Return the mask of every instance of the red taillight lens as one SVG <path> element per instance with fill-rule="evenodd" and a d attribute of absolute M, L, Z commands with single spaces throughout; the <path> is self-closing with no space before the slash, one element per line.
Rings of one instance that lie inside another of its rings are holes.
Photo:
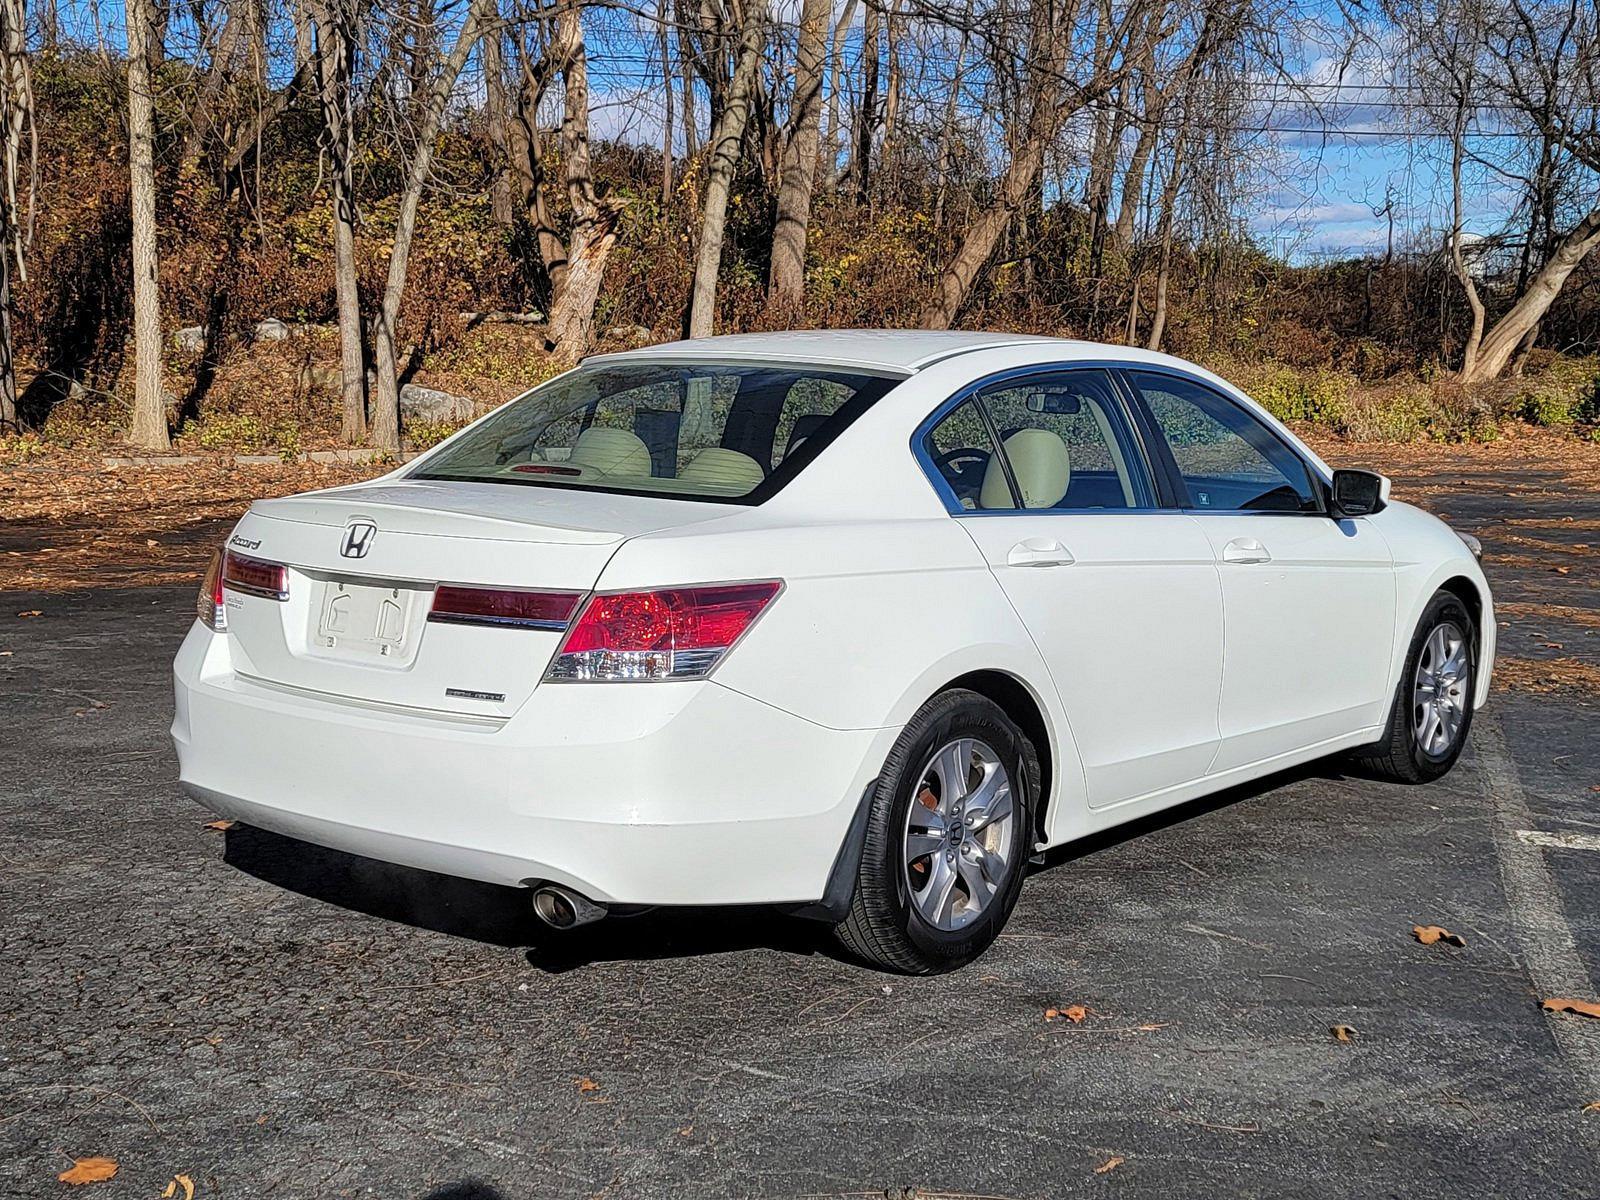
<path fill-rule="evenodd" d="M 781 581 L 767 581 L 595 595 L 584 608 L 546 674 L 549 679 L 581 681 L 625 681 L 704 677 L 752 624 L 781 589 Z"/>
<path fill-rule="evenodd" d="M 196 600 L 197 618 L 211 631 L 221 633 L 226 631 L 226 614 L 224 603 L 222 576 L 223 553 L 219 551 L 213 554 L 202 579 Z"/>
<path fill-rule="evenodd" d="M 428 620 L 456 623 L 512 626 L 564 630 L 582 597 L 582 593 L 568 592 L 499 589 L 451 585 L 440 585 L 435 592 Z"/>
<path fill-rule="evenodd" d="M 288 598 L 287 568 L 282 565 L 242 556 L 229 551 L 225 553 L 222 571 L 223 587 L 247 594 L 282 601 Z"/>

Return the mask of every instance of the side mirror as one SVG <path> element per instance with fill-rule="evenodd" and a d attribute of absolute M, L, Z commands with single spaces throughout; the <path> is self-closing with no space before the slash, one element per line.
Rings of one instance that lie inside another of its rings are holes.
<path fill-rule="evenodd" d="M 1383 475 L 1370 471 L 1355 469 L 1334 470 L 1331 485 L 1331 514 L 1336 520 L 1366 516 L 1380 511 L 1386 506 L 1390 493 L 1390 481 Z"/>

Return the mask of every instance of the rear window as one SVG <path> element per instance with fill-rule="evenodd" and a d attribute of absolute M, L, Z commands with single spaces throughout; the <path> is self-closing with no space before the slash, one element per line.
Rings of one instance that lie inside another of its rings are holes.
<path fill-rule="evenodd" d="M 502 407 L 463 437 L 426 459 L 409 477 L 639 493 L 735 503 L 760 503 L 795 475 L 862 412 L 899 381 L 898 377 L 797 366 L 712 364 L 656 364 L 639 362 L 585 366 Z"/>

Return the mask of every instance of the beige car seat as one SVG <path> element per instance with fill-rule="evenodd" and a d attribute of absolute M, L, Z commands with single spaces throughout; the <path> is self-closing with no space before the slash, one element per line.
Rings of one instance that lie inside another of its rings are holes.
<path fill-rule="evenodd" d="M 1025 509 L 1054 508 L 1064 498 L 1071 482 L 1071 461 L 1069 449 L 1059 436 L 1048 430 L 1031 428 L 1018 430 L 1005 440 L 1005 454 L 1011 465 Z M 979 496 L 979 509 L 1004 509 L 1012 507 L 1013 501 L 999 457 L 994 455 L 987 464 Z"/>
<path fill-rule="evenodd" d="M 679 480 L 705 484 L 717 489 L 740 493 L 751 491 L 763 481 L 764 474 L 757 460 L 741 452 L 719 447 L 708 447 L 698 452 L 679 472 Z"/>
<path fill-rule="evenodd" d="M 608 475 L 651 476 L 651 457 L 648 448 L 641 438 L 629 430 L 606 427 L 591 427 L 581 433 L 573 446 L 568 461 L 573 464 L 591 468 Z"/>

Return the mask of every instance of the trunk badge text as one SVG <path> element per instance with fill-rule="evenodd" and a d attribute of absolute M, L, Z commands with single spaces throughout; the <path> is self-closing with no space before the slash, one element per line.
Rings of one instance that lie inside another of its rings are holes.
<path fill-rule="evenodd" d="M 358 520 L 350 523 L 346 528 L 340 552 L 343 557 L 359 559 L 366 556 L 377 533 L 377 526 L 372 521 Z"/>

